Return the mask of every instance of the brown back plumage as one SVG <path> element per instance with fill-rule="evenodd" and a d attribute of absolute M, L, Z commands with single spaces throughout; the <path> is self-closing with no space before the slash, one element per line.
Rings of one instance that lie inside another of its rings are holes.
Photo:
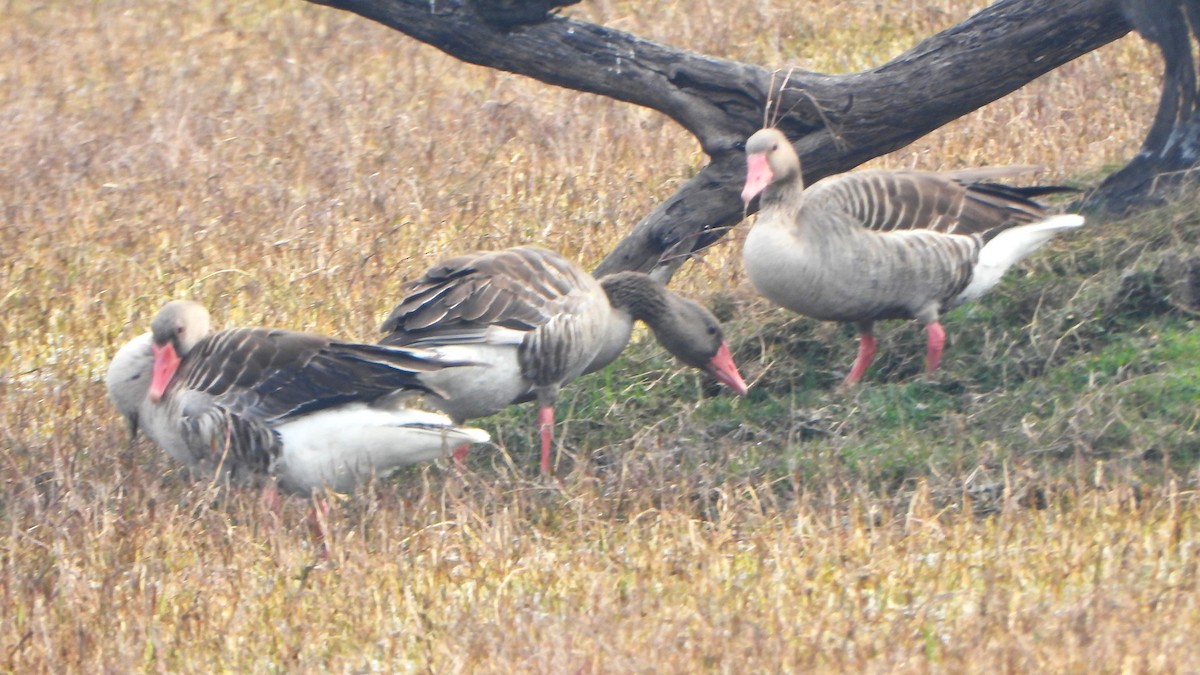
<path fill-rule="evenodd" d="M 203 338 L 185 358 L 168 391 L 197 392 L 210 396 L 215 404 L 230 414 L 252 416 L 270 422 L 355 401 L 368 402 L 398 390 L 429 391 L 418 378 L 418 374 L 438 370 L 447 364 L 431 353 L 398 347 L 338 342 L 322 336 L 282 330 L 241 328 L 222 331 Z"/>
<path fill-rule="evenodd" d="M 529 331 L 544 325 L 561 312 L 581 288 L 592 290 L 597 284 L 591 276 L 556 253 L 535 247 L 520 247 L 494 252 L 482 252 L 449 259 L 431 268 L 420 278 L 405 284 L 402 290 L 404 297 L 383 323 L 382 330 L 389 335 L 382 340 L 388 344 L 419 344 L 423 341 L 444 343 L 456 334 L 469 335 L 490 325 Z"/>
<path fill-rule="evenodd" d="M 848 214 L 868 230 L 885 231 L 923 229 L 948 234 L 983 234 L 985 239 L 1009 227 L 1044 219 L 1047 214 L 1045 207 L 1031 198 L 1039 195 L 1072 190 L 1061 186 L 1013 187 L 989 182 L 1033 171 L 1037 167 L 995 167 L 938 173 L 933 172 L 868 170 L 835 176 L 818 182 L 804 191 L 805 209 L 813 211 L 839 211 Z"/>

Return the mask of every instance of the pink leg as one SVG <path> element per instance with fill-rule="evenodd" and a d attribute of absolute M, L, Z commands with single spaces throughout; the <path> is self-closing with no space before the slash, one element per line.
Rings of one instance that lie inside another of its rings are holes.
<path fill-rule="evenodd" d="M 540 408 L 538 417 L 541 439 L 541 470 L 543 474 L 549 474 L 551 471 L 551 451 L 553 436 L 554 414 L 554 409 L 552 405 L 548 405 Z"/>
<path fill-rule="evenodd" d="M 280 517 L 282 502 L 281 496 L 274 480 L 268 480 L 263 486 L 260 496 L 261 504 L 277 519 Z"/>
<path fill-rule="evenodd" d="M 871 362 L 876 351 L 877 343 L 875 337 L 869 330 L 863 331 L 860 330 L 860 342 L 858 354 L 849 374 L 846 377 L 841 386 L 848 387 L 856 385 L 865 373 Z"/>
<path fill-rule="evenodd" d="M 928 338 L 927 365 L 930 374 L 937 369 L 940 363 L 945 340 L 945 333 L 943 328 L 938 321 L 928 323 L 926 327 Z"/>
<path fill-rule="evenodd" d="M 313 504 L 306 519 L 310 532 L 318 545 L 316 552 L 318 558 L 325 560 L 329 558 L 328 518 L 331 508 L 328 500 L 321 496 L 313 496 Z"/>
<path fill-rule="evenodd" d="M 274 533 L 279 525 L 282 521 L 282 498 L 274 479 L 267 481 L 263 486 L 260 495 L 260 504 L 266 509 L 269 514 L 269 520 L 266 529 L 269 532 Z"/>
<path fill-rule="evenodd" d="M 469 452 L 470 446 L 469 444 L 463 444 L 455 449 L 452 454 L 455 464 L 459 469 L 463 469 L 465 466 L 465 459 Z"/>

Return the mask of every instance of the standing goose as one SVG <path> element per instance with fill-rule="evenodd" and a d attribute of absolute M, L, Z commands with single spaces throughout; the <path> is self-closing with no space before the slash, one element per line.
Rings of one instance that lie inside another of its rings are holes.
<path fill-rule="evenodd" d="M 746 143 L 747 177 L 741 198 L 747 203 L 760 194 L 760 212 L 744 244 L 743 258 L 750 281 L 763 296 L 787 309 L 822 320 L 856 323 L 860 337 L 859 353 L 842 386 L 854 385 L 863 375 L 876 352 L 873 323 L 881 319 L 914 318 L 925 324 L 928 338 L 927 363 L 930 373 L 939 365 L 945 338 L 939 314 L 981 296 L 995 285 L 1007 269 L 1064 230 L 1081 227 L 1084 218 L 1077 215 L 1047 216 L 1046 209 L 1031 198 L 1068 189 L 1059 187 L 1011 188 L 986 181 L 1029 171 L 1025 168 L 987 168 L 943 173 L 869 170 L 829 177 L 805 189 L 798 155 L 781 131 L 769 127 L 756 132 Z"/>
<path fill-rule="evenodd" d="M 173 458 L 204 473 L 220 472 L 242 480 L 273 473 L 285 490 L 304 493 L 324 487 L 347 492 L 372 473 L 383 475 L 403 465 L 442 457 L 455 446 L 489 440 L 483 430 L 455 427 L 445 415 L 380 405 L 405 391 L 430 392 L 418 377 L 452 364 L 425 350 L 339 342 L 317 335 L 280 330 L 244 328 L 211 333 L 209 313 L 197 303 L 176 300 L 165 305 L 152 322 L 152 330 L 121 347 L 111 362 L 105 379 L 109 396 L 135 432 L 140 427 Z"/>
<path fill-rule="evenodd" d="M 446 260 L 402 288 L 405 295 L 383 324 L 384 344 L 431 348 L 444 358 L 480 364 L 421 374 L 419 379 L 445 396 L 431 403 L 458 421 L 490 415 L 513 403 L 538 400 L 542 472 L 549 473 L 555 405 L 561 387 L 581 375 L 598 370 L 616 359 L 629 341 L 634 319 L 646 322 L 661 344 L 684 363 L 704 370 L 740 394 L 747 392 L 714 316 L 698 304 L 677 295 L 644 273 L 622 272 L 597 279 L 557 253 L 534 247 L 519 247 L 501 251 L 470 254 Z"/>

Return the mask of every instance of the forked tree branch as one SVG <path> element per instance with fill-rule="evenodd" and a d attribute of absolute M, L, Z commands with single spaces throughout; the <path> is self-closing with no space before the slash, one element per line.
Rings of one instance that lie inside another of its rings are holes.
<path fill-rule="evenodd" d="M 775 123 L 792 138 L 804 160 L 806 181 L 814 181 L 904 146 L 950 121 L 1010 93 L 1043 74 L 1126 34 L 1131 29 L 1117 0 L 1002 0 L 957 25 L 933 36 L 879 68 L 848 75 L 827 75 L 804 71 L 790 72 L 784 92 L 777 91 L 783 79 L 771 68 L 714 58 L 656 43 L 598 25 L 551 15 L 531 23 L 504 24 L 479 11 L 482 0 L 311 0 L 316 3 L 350 11 L 390 27 L 467 62 L 528 76 L 546 83 L 605 96 L 660 111 L 695 135 L 711 163 L 643 219 L 600 265 L 597 274 L 630 269 L 648 271 L 661 264 L 668 276 L 689 252 L 711 243 L 744 217 L 739 195 L 744 170 L 740 143 L 761 125 L 768 100 L 787 113 Z"/>

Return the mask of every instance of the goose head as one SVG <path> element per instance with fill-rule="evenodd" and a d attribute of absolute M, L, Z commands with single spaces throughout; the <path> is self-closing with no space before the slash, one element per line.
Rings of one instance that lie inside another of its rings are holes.
<path fill-rule="evenodd" d="M 660 320 L 647 322 L 661 345 L 684 364 L 703 370 L 741 395 L 747 395 L 748 388 L 737 368 L 718 321 L 708 310 L 694 301 L 672 294 L 666 315 Z"/>
<path fill-rule="evenodd" d="M 108 396 L 118 410 L 129 422 L 131 436 L 136 436 L 139 422 L 138 415 L 141 405 L 146 399 L 150 386 L 154 357 L 150 332 L 135 338 L 121 348 L 113 357 L 106 373 L 105 382 Z"/>
<path fill-rule="evenodd" d="M 166 304 L 155 317 L 151 325 L 153 360 L 153 372 L 148 394 L 150 401 L 157 403 L 161 399 L 182 361 L 198 342 L 211 332 L 210 316 L 206 309 L 197 303 L 188 301 L 173 301 Z"/>
<path fill-rule="evenodd" d="M 737 369 L 716 317 L 701 305 L 669 290 L 651 274 L 633 271 L 624 271 L 602 276 L 599 281 L 614 309 L 625 312 L 633 319 L 642 321 L 650 328 L 658 342 L 679 360 L 685 364 L 705 371 L 741 395 L 746 395 L 748 388 Z M 607 356 L 588 369 L 589 373 L 613 360 L 629 339 L 629 327 L 626 323 L 619 348 L 607 351 Z"/>
<path fill-rule="evenodd" d="M 773 128 L 764 128 L 753 134 L 746 142 L 745 147 L 747 166 L 747 178 L 741 195 L 743 202 L 748 203 L 769 187 L 798 179 L 801 175 L 801 165 L 799 157 L 792 145 L 780 130 Z"/>

